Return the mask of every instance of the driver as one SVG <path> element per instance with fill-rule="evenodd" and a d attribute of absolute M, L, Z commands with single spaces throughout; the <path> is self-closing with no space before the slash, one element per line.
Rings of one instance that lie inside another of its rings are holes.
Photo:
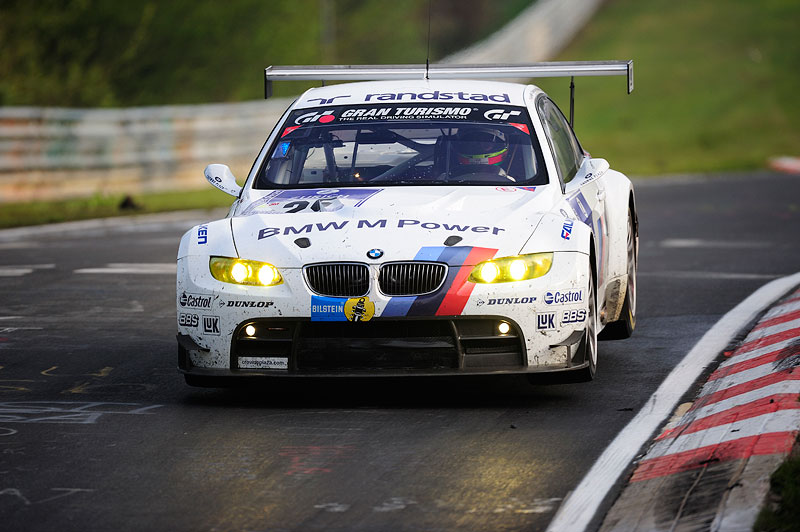
<path fill-rule="evenodd" d="M 506 173 L 502 166 L 508 154 L 509 144 L 505 134 L 497 129 L 485 127 L 473 127 L 471 128 L 463 128 L 457 133 L 453 143 L 453 151 L 456 155 L 457 167 L 451 169 L 451 174 L 455 176 L 478 173 L 488 173 L 498 175 L 513 180 Z"/>

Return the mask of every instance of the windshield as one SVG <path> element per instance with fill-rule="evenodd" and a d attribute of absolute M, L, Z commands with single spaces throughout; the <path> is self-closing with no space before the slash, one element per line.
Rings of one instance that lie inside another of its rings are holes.
<path fill-rule="evenodd" d="M 302 109 L 292 113 L 262 166 L 253 187 L 263 189 L 329 186 L 342 187 L 379 184 L 383 186 L 455 184 L 478 185 L 540 185 L 548 182 L 538 144 L 530 138 L 532 130 L 525 107 L 464 104 L 439 105 L 402 104 L 342 106 L 320 109 Z"/>

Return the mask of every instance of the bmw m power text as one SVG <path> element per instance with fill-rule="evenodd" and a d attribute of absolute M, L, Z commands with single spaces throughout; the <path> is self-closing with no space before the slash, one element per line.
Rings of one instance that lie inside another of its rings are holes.
<path fill-rule="evenodd" d="M 193 227 L 181 239 L 177 263 L 178 363 L 189 385 L 215 386 L 236 376 L 497 374 L 561 372 L 568 380 L 590 380 L 596 375 L 598 335 L 612 339 L 629 337 L 634 329 L 636 304 L 637 217 L 632 182 L 602 159 L 591 157 L 579 143 L 568 120 L 548 96 L 536 86 L 464 78 L 627 74 L 632 89 L 631 62 L 578 62 L 495 67 L 269 67 L 266 79 L 365 79 L 374 80 L 309 89 L 289 107 L 268 138 L 241 188 L 226 165 L 210 164 L 204 174 L 211 184 L 236 198 L 226 218 Z"/>

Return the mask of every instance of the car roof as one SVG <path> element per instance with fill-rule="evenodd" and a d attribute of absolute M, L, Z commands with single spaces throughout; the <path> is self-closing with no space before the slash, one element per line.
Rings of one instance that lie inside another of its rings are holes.
<path fill-rule="evenodd" d="M 524 94 L 529 85 L 503 82 L 468 80 L 401 80 L 348 83 L 308 89 L 295 103 L 295 109 L 348 104 L 365 104 L 393 102 L 437 103 L 442 102 L 464 102 L 515 105 L 520 106 L 524 105 Z"/>

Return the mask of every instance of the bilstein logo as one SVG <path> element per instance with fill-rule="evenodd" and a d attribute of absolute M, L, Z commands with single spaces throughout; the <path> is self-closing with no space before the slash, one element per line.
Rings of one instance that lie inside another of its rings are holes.
<path fill-rule="evenodd" d="M 206 296 L 195 294 L 188 294 L 184 291 L 180 297 L 179 302 L 182 307 L 202 309 L 211 309 L 211 296 Z"/>
<path fill-rule="evenodd" d="M 373 316 L 375 312 L 375 304 L 369 300 L 369 297 L 365 296 L 358 298 L 351 298 L 347 300 L 344 306 L 344 313 L 348 321 L 354 322 L 359 321 L 369 321 Z"/>

